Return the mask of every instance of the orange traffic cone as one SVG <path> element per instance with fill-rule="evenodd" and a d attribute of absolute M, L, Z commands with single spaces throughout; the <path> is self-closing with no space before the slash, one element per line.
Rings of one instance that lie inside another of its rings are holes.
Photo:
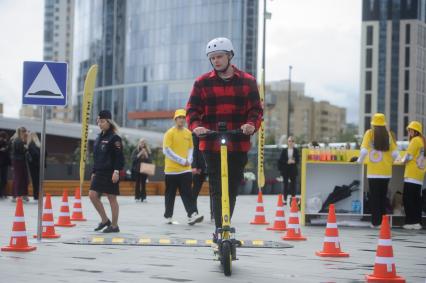
<path fill-rule="evenodd" d="M 26 233 L 26 229 L 24 215 L 23 205 L 21 196 L 17 200 L 17 204 L 15 213 L 15 217 L 13 225 L 12 234 L 10 240 L 9 246 L 3 247 L 2 246 L 1 251 L 6 251 L 27 252 L 32 251 L 37 248 L 34 246 L 28 246 L 28 242 Z"/>
<path fill-rule="evenodd" d="M 276 212 L 273 226 L 272 227 L 268 227 L 267 230 L 284 231 L 287 229 L 286 226 L 285 215 L 284 211 L 283 198 L 282 194 L 279 194 L 278 197 L 277 209 Z"/>
<path fill-rule="evenodd" d="M 287 227 L 287 231 L 286 235 L 281 238 L 284 240 L 306 240 L 306 238 L 302 236 L 300 227 L 299 223 L 298 206 L 297 202 L 296 197 L 293 197 L 291 203 L 291 207 L 288 224 Z"/>
<path fill-rule="evenodd" d="M 323 257 L 349 257 L 349 254 L 341 251 L 339 238 L 338 235 L 338 229 L 336 221 L 335 209 L 334 204 L 329 204 L 329 211 L 327 223 L 323 245 L 323 251 L 316 251 L 316 255 Z"/>
<path fill-rule="evenodd" d="M 270 223 L 266 221 L 265 216 L 263 204 L 263 200 L 262 191 L 259 189 L 258 197 L 257 202 L 256 210 L 254 220 L 249 224 L 260 225 L 267 225 Z"/>
<path fill-rule="evenodd" d="M 391 233 L 387 215 L 383 215 L 380 233 L 380 237 L 378 241 L 377 251 L 376 254 L 373 274 L 369 275 L 366 275 L 367 282 L 405 282 L 405 279 L 397 275 L 393 256 L 393 251 L 391 239 Z"/>
<path fill-rule="evenodd" d="M 83 215 L 81 199 L 80 190 L 80 188 L 76 188 L 75 193 L 73 208 L 73 212 L 71 218 L 72 221 L 86 221 L 86 220 Z"/>
<path fill-rule="evenodd" d="M 66 190 L 64 190 L 62 200 L 59 216 L 58 221 L 59 222 L 55 223 L 55 226 L 66 227 L 72 227 L 76 225 L 76 224 L 71 223 L 70 219 L 69 208 L 68 199 L 68 195 Z"/>
<path fill-rule="evenodd" d="M 54 224 L 54 220 L 50 194 L 46 194 L 45 207 L 44 205 L 42 220 L 42 225 L 43 229 L 41 237 L 44 238 L 59 238 L 61 234 L 56 234 L 55 231 Z M 34 238 L 38 237 L 34 234 Z"/>

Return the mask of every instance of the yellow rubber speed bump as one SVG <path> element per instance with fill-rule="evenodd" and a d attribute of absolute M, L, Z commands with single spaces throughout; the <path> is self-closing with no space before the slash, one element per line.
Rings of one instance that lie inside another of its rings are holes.
<path fill-rule="evenodd" d="M 104 242 L 104 238 L 102 237 L 93 237 L 91 243 L 102 243 Z"/>
<path fill-rule="evenodd" d="M 151 244 L 151 239 L 147 238 L 143 238 L 139 239 L 139 244 Z"/>
<path fill-rule="evenodd" d="M 124 243 L 124 240 L 126 239 L 122 238 L 112 238 L 112 243 L 115 244 L 119 244 Z"/>
<path fill-rule="evenodd" d="M 260 240 L 253 240 L 252 242 L 253 246 L 263 246 L 264 245 L 264 241 Z"/>
<path fill-rule="evenodd" d="M 170 239 L 160 239 L 159 242 L 161 244 L 170 244 L 171 243 Z"/>
<path fill-rule="evenodd" d="M 214 242 L 211 240 L 206 240 L 205 243 L 206 245 L 210 245 Z"/>
<path fill-rule="evenodd" d="M 198 241 L 197 240 L 189 239 L 191 240 L 187 240 L 186 239 L 185 244 L 190 245 L 197 245 Z"/>

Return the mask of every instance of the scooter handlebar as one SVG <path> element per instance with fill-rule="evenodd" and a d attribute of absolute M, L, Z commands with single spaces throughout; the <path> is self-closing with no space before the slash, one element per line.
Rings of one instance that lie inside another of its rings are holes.
<path fill-rule="evenodd" d="M 243 131 L 240 129 L 235 129 L 233 130 L 219 131 L 209 130 L 204 134 L 199 135 L 200 138 L 202 138 L 210 136 L 229 135 L 238 135 L 243 134 Z"/>

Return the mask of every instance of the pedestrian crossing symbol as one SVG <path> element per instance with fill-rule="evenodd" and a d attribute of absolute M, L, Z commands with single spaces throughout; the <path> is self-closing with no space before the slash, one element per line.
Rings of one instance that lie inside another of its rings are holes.
<path fill-rule="evenodd" d="M 28 61 L 24 62 L 23 83 L 23 104 L 30 105 L 59 106 L 65 106 L 67 101 L 66 97 L 67 85 L 67 63 L 57 62 L 31 62 Z"/>

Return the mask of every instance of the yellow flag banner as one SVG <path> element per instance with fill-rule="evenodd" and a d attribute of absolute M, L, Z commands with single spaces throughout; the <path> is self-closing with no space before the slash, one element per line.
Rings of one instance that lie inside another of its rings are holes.
<path fill-rule="evenodd" d="M 98 65 L 92 65 L 89 70 L 86 76 L 86 80 L 85 80 L 83 97 L 82 114 L 81 120 L 82 122 L 81 134 L 80 157 L 80 190 L 82 190 L 83 186 L 84 179 L 85 167 L 87 155 L 88 139 L 89 127 L 89 122 L 92 105 L 95 85 L 98 68 Z"/>
<path fill-rule="evenodd" d="M 265 184 L 264 167 L 264 146 L 265 138 L 264 119 L 262 118 L 261 126 L 260 127 L 258 133 L 258 167 L 257 165 L 258 171 L 258 176 L 257 180 L 259 189 L 263 188 Z M 264 109 L 265 88 L 264 75 L 264 71 L 262 68 L 261 73 L 261 80 L 259 93 L 262 106 Z"/>

